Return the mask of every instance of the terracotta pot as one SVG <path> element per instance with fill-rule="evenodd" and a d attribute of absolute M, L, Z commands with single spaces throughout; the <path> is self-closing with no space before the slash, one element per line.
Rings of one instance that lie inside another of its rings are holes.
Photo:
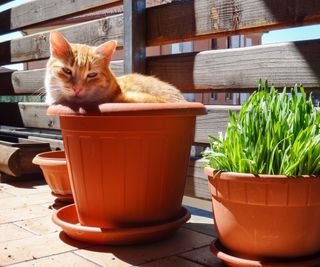
<path fill-rule="evenodd" d="M 77 112 L 62 106 L 50 106 L 47 114 L 54 115 L 60 115 L 60 121 L 74 197 L 79 221 L 82 225 L 106 228 L 116 228 L 157 223 L 172 219 L 180 212 L 186 179 L 190 150 L 194 134 L 196 115 L 206 114 L 203 104 L 197 103 L 157 104 L 101 104 L 98 109 L 91 113 L 81 110 Z"/>
<path fill-rule="evenodd" d="M 58 198 L 61 201 L 71 203 L 69 202 L 73 202 L 71 187 L 69 179 L 67 165 L 64 151 L 53 151 L 49 152 L 46 152 L 38 154 L 34 158 L 32 162 L 35 164 L 39 165 L 43 172 L 46 181 L 52 191 L 52 194 Z"/>
<path fill-rule="evenodd" d="M 226 172 L 215 172 L 212 168 L 206 167 L 205 172 L 209 178 L 209 187 L 212 197 L 215 225 L 220 243 L 236 255 L 249 255 L 254 258 L 273 257 L 279 258 L 309 256 L 320 252 L 320 177 L 305 176 L 301 177 L 291 177 L 276 175 L 262 175 L 256 176 L 249 174 Z"/>

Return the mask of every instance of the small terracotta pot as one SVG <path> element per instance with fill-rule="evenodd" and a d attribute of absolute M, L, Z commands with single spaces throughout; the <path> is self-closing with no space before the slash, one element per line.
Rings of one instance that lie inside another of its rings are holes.
<path fill-rule="evenodd" d="M 193 141 L 196 115 L 206 114 L 204 106 L 199 103 L 188 103 L 158 104 L 104 104 L 92 113 L 86 113 L 83 109 L 76 112 L 60 105 L 48 107 L 48 115 L 60 115 L 60 121 L 77 213 L 81 225 L 105 228 L 119 228 L 158 223 L 172 219 L 181 211 L 182 199 L 185 185 L 191 145 Z"/>
<path fill-rule="evenodd" d="M 209 188 L 211 192 L 215 225 L 220 243 L 236 255 L 250 255 L 250 258 L 272 257 L 279 258 L 292 258 L 312 255 L 320 252 L 320 177 L 303 176 L 299 177 L 290 177 L 278 175 L 260 175 L 226 172 L 217 172 L 206 166 L 205 171 L 209 179 Z"/>
<path fill-rule="evenodd" d="M 46 181 L 52 191 L 52 194 L 57 197 L 60 201 L 69 203 L 73 202 L 71 187 L 69 179 L 67 165 L 64 151 L 53 151 L 49 152 L 46 152 L 36 155 L 32 162 L 35 164 L 39 165 L 43 172 Z"/>

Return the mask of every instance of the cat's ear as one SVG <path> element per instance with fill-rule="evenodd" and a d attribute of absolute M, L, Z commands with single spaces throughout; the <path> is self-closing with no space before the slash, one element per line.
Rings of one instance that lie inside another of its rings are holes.
<path fill-rule="evenodd" d="M 72 51 L 69 43 L 64 37 L 61 33 L 53 31 L 53 32 L 50 33 L 50 49 L 51 55 L 57 58 L 63 59 L 66 58 L 72 54 Z"/>
<path fill-rule="evenodd" d="M 117 42 L 115 40 L 111 40 L 102 44 L 95 49 L 96 53 L 100 55 L 109 62 L 110 62 L 113 54 L 116 49 L 117 45 Z"/>

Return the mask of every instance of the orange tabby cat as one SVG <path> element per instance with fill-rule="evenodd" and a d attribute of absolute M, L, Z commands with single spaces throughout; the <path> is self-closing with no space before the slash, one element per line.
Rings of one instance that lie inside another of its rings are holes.
<path fill-rule="evenodd" d="M 51 104 L 74 104 L 79 105 L 94 104 L 98 104 L 110 102 L 137 102 L 141 103 L 168 102 L 184 102 L 186 101 L 179 91 L 175 87 L 156 78 L 137 74 L 130 74 L 119 77 L 115 77 L 110 69 L 109 64 L 116 47 L 116 41 L 109 41 L 97 47 L 93 47 L 80 44 L 70 44 L 59 32 L 51 32 L 50 37 L 50 47 L 51 55 L 48 61 L 45 80 L 46 96 L 46 103 Z"/>

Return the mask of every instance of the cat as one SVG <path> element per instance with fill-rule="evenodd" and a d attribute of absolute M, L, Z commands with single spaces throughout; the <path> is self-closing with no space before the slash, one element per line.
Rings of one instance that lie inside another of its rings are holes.
<path fill-rule="evenodd" d="M 134 73 L 116 77 L 110 69 L 109 65 L 117 44 L 114 40 L 108 41 L 96 47 L 80 44 L 69 43 L 60 32 L 51 32 L 50 37 L 50 57 L 47 64 L 45 78 L 46 100 L 46 104 L 83 105 L 98 105 L 104 103 L 156 103 L 187 102 L 178 89 L 171 85 L 154 77 Z"/>

